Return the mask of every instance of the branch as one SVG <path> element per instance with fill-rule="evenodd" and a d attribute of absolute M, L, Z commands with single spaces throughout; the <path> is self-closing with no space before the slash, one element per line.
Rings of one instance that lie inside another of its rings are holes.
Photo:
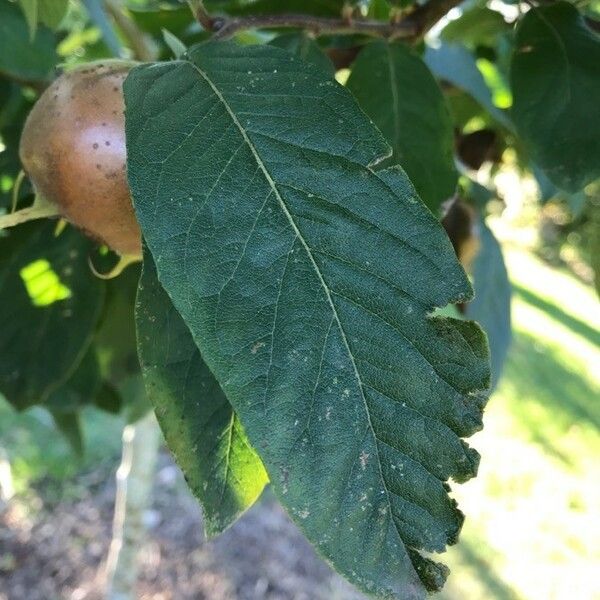
<path fill-rule="evenodd" d="M 214 21 L 209 14 L 205 8 L 202 0 L 187 0 L 188 6 L 189 4 L 191 10 L 194 17 L 203 28 L 208 31 L 212 31 L 214 28 Z"/>
<path fill-rule="evenodd" d="M 424 5 L 418 7 L 403 18 L 391 23 L 373 20 L 347 18 L 326 18 L 303 14 L 282 14 L 239 17 L 211 17 L 204 7 L 202 0 L 187 0 L 195 18 L 205 30 L 212 31 L 216 39 L 226 39 L 241 31 L 251 29 L 269 29 L 294 28 L 309 31 L 315 35 L 347 34 L 355 33 L 392 40 L 401 39 L 413 42 L 418 40 L 453 7 L 459 4 L 461 0 L 430 0 Z"/>
<path fill-rule="evenodd" d="M 213 25 L 214 37 L 220 39 L 228 38 L 240 31 L 250 29 L 295 28 L 309 31 L 315 35 L 321 35 L 359 33 L 371 36 L 391 39 L 408 38 L 414 34 L 413 27 L 405 27 L 405 22 L 394 24 L 371 20 L 348 20 L 341 18 L 324 18 L 301 14 L 283 14 L 277 15 L 252 16 L 220 20 L 215 18 Z"/>

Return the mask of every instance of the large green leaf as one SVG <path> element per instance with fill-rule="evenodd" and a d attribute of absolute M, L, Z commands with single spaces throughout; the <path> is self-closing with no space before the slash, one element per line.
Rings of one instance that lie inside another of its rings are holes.
<path fill-rule="evenodd" d="M 467 305 L 466 316 L 477 321 L 487 333 L 490 349 L 493 385 L 496 385 L 500 377 L 511 341 L 511 286 L 504 261 L 501 247 L 492 232 L 481 218 L 478 226 L 481 246 L 473 266 L 473 275 L 475 294 L 474 300 Z"/>
<path fill-rule="evenodd" d="M 589 28 L 575 7 L 566 2 L 559 2 L 550 6 L 529 10 L 517 28 L 514 52 L 511 65 L 511 83 L 513 94 L 512 116 L 519 132 L 530 146 L 536 161 L 556 185 L 573 193 L 600 176 L 600 37 Z"/>
<path fill-rule="evenodd" d="M 304 32 L 299 33 L 289 33 L 281 35 L 273 39 L 270 43 L 275 46 L 285 49 L 304 61 L 312 63 L 333 77 L 335 73 L 334 67 L 330 59 L 323 51 L 314 39 Z"/>
<path fill-rule="evenodd" d="M 51 78 L 52 71 L 57 61 L 54 36 L 50 30 L 43 26 L 38 27 L 34 39 L 30 40 L 30 32 L 24 15 L 16 4 L 2 0 L 0 4 L 0 72 L 22 81 L 43 81 Z"/>
<path fill-rule="evenodd" d="M 439 223 L 420 201 L 402 169 L 374 172 L 370 167 L 389 153 L 387 145 L 347 91 L 319 70 L 270 45 L 242 48 L 227 42 L 191 48 L 187 60 L 134 68 L 125 83 L 128 173 L 138 217 L 162 283 L 243 424 L 266 467 L 275 492 L 314 545 L 345 576 L 375 597 L 410 600 L 442 586 L 446 568 L 420 555 L 420 550 L 440 551 L 456 540 L 463 517 L 447 494 L 447 478 L 463 481 L 476 472 L 478 457 L 460 438 L 479 430 L 489 377 L 486 341 L 480 329 L 472 323 L 429 317 L 433 308 L 470 297 L 470 286 Z"/>
<path fill-rule="evenodd" d="M 420 57 L 403 45 L 379 41 L 366 45 L 355 62 L 347 86 L 356 98 L 362 108 L 378 127 L 393 148 L 393 155 L 385 164 L 398 163 L 403 167 L 423 201 L 434 211 L 456 192 L 457 175 L 453 159 L 453 133 L 451 119 L 442 94 L 433 76 Z"/>
<path fill-rule="evenodd" d="M 90 343 L 102 304 L 104 285 L 92 275 L 87 260 L 92 244 L 77 231 L 68 226 L 59 236 L 55 235 L 56 221 L 26 223 L 11 230 L 0 238 L 0 357 L 0 392 L 15 406 L 20 409 L 46 401 L 49 395 L 69 378 L 83 357 Z"/>
<path fill-rule="evenodd" d="M 147 394 L 154 406 L 157 417 L 168 445 L 181 468 L 190 487 L 203 505 L 205 517 L 205 529 L 208 535 L 220 533 L 257 499 L 268 480 L 260 459 L 250 445 L 239 420 L 216 380 L 202 359 L 187 327 L 158 280 L 155 265 L 147 252 L 139 288 L 136 314 L 139 352 Z"/>

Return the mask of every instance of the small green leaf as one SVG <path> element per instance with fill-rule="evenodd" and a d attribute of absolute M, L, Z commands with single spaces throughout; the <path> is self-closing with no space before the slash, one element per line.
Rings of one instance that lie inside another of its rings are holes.
<path fill-rule="evenodd" d="M 50 410 L 50 412 L 57 428 L 65 438 L 74 454 L 78 457 L 82 456 L 84 452 L 84 441 L 79 412 L 65 412 Z"/>
<path fill-rule="evenodd" d="M 546 7 L 533 8 L 524 16 L 517 29 L 511 68 L 511 84 L 514 98 L 512 116 L 519 132 L 531 148 L 535 160 L 558 187 L 574 193 L 600 176 L 600 64 L 600 37 L 589 28 L 575 7 L 566 2 L 559 2 Z"/>
<path fill-rule="evenodd" d="M 175 58 L 180 58 L 187 51 L 187 47 L 182 41 L 169 31 L 163 28 L 162 31 L 163 40 L 172 52 Z"/>
<path fill-rule="evenodd" d="M 403 45 L 379 41 L 367 45 L 361 52 L 355 62 L 347 86 L 359 102 L 360 106 L 374 122 L 393 148 L 393 156 L 383 164 L 400 164 L 406 172 L 422 200 L 434 211 L 455 193 L 457 178 L 453 157 L 453 132 L 451 120 L 443 95 L 430 71 L 419 57 Z"/>
<path fill-rule="evenodd" d="M 465 315 L 469 318 L 478 322 L 487 334 L 490 348 L 492 380 L 495 387 L 501 375 L 511 341 L 511 287 L 500 245 L 491 231 L 481 218 L 478 227 L 481 247 L 473 265 L 473 283 L 475 291 L 475 297 L 467 306 Z"/>
<path fill-rule="evenodd" d="M 5 0 L 0 3 L 0 72 L 20 80 L 29 81 L 45 81 L 50 79 L 53 69 L 57 62 L 54 36 L 50 30 L 44 26 L 38 27 L 34 39 L 30 40 L 30 30 L 23 14 L 15 4 Z"/>
<path fill-rule="evenodd" d="M 34 40 L 37 29 L 38 23 L 42 23 L 52 30 L 56 30 L 64 18 L 68 10 L 69 0 L 18 0 L 28 23 L 30 34 L 30 39 Z"/>
<path fill-rule="evenodd" d="M 488 351 L 483 332 L 473 323 L 429 316 L 435 307 L 470 298 L 470 285 L 439 222 L 421 203 L 402 169 L 374 172 L 371 167 L 390 153 L 386 143 L 346 90 L 310 65 L 272 46 L 241 46 L 224 42 L 192 47 L 184 60 L 133 68 L 125 83 L 128 175 L 139 220 L 161 282 L 237 414 L 267 470 L 274 491 L 313 544 L 346 577 L 376 598 L 414 600 L 441 586 L 446 568 L 426 559 L 420 551 L 440 551 L 456 540 L 463 518 L 448 494 L 447 479 L 462 481 L 476 474 L 478 455 L 460 438 L 480 429 L 489 378 Z"/>
<path fill-rule="evenodd" d="M 187 327 L 159 282 L 151 256 L 146 252 L 139 289 L 136 315 L 138 331 L 139 351 L 147 393 L 154 406 L 158 420 L 168 445 L 182 470 L 190 487 L 204 508 L 206 533 L 210 536 L 220 533 L 257 499 L 268 480 L 264 467 L 248 440 L 236 415 L 216 380 L 202 359 Z"/>
<path fill-rule="evenodd" d="M 390 16 L 390 4 L 392 3 L 387 0 L 370 0 L 368 3 L 368 17 L 373 19 L 384 20 L 388 20 Z M 401 3 L 406 4 L 410 3 L 410 0 L 400 0 Z"/>
<path fill-rule="evenodd" d="M 30 39 L 33 40 L 35 37 L 38 21 L 38 0 L 19 0 L 20 5 L 23 12 L 25 16 L 28 26 L 30 35 Z"/>
<path fill-rule="evenodd" d="M 104 284 L 93 276 L 88 266 L 87 257 L 93 245 L 78 232 L 69 226 L 59 236 L 55 235 L 56 222 L 48 221 L 24 224 L 10 230 L 0 237 L 0 288 L 3 292 L 0 307 L 0 357 L 0 390 L 15 407 L 22 409 L 37 403 L 44 403 L 51 393 L 66 382 L 80 363 L 90 344 L 103 301 Z"/>
<path fill-rule="evenodd" d="M 461 43 L 473 47 L 483 45 L 494 47 L 497 38 L 500 34 L 510 30 L 510 26 L 501 14 L 484 6 L 476 6 L 464 12 L 458 19 L 450 21 L 442 31 L 440 36 L 445 42 L 454 43 Z"/>
<path fill-rule="evenodd" d="M 159 37 L 164 29 L 170 32 L 181 40 L 191 28 L 193 24 L 190 18 L 190 11 L 189 6 L 185 5 L 176 6 L 172 5 L 161 4 L 158 8 L 152 9 L 147 6 L 141 9 L 133 7 L 130 8 L 129 13 L 137 25 L 145 32 L 154 37 Z"/>
<path fill-rule="evenodd" d="M 333 76 L 335 72 L 334 66 L 328 57 L 314 40 L 306 33 L 287 33 L 279 36 L 272 40 L 270 44 L 286 50 L 307 62 L 314 64 L 316 67 Z"/>
<path fill-rule="evenodd" d="M 68 12 L 69 0 L 38 0 L 38 20 L 53 30 L 56 30 L 60 25 Z"/>

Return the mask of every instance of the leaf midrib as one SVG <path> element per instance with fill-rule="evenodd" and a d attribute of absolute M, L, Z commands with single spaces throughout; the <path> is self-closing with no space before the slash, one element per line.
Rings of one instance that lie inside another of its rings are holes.
<path fill-rule="evenodd" d="M 330 291 L 306 241 L 303 236 L 282 197 L 275 182 L 270 174 L 251 140 L 234 112 L 223 95 L 208 75 L 193 62 L 185 61 L 205 80 L 216 96 L 220 100 L 248 146 L 258 165 L 278 201 L 296 236 L 304 248 L 311 264 L 323 289 L 340 333 L 345 348 L 352 365 L 363 403 L 368 424 L 371 434 L 374 439 L 374 446 L 377 457 L 377 467 L 380 479 L 385 495 L 389 518 L 400 541 L 404 545 L 403 540 L 397 527 L 393 516 L 390 492 L 387 487 L 381 466 L 381 459 L 374 428 L 370 414 L 362 380 L 360 375 L 344 329 L 342 325 Z"/>

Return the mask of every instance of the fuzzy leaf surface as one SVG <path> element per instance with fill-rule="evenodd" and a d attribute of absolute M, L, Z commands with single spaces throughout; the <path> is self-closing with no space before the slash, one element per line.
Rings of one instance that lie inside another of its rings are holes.
<path fill-rule="evenodd" d="M 128 173 L 138 218 L 161 281 L 263 460 L 275 492 L 312 543 L 348 579 L 375 597 L 410 600 L 443 586 L 446 568 L 422 556 L 420 550 L 440 551 L 455 541 L 463 518 L 448 494 L 446 479 L 464 480 L 475 474 L 479 456 L 460 439 L 479 429 L 490 374 L 484 333 L 473 323 L 428 317 L 433 308 L 471 297 L 470 285 L 440 224 L 420 201 L 402 169 L 375 172 L 370 168 L 389 154 L 389 147 L 347 91 L 314 67 L 275 47 L 216 43 L 191 48 L 187 60 L 137 67 L 125 82 Z"/>
<path fill-rule="evenodd" d="M 155 409 L 156 415 L 167 442 L 183 472 L 187 482 L 204 508 L 206 533 L 211 536 L 221 532 L 258 498 L 268 480 L 262 463 L 247 439 L 239 420 L 216 380 L 203 360 L 187 327 L 158 280 L 155 267 L 150 255 L 146 252 L 136 307 L 139 355 L 147 394 Z"/>

